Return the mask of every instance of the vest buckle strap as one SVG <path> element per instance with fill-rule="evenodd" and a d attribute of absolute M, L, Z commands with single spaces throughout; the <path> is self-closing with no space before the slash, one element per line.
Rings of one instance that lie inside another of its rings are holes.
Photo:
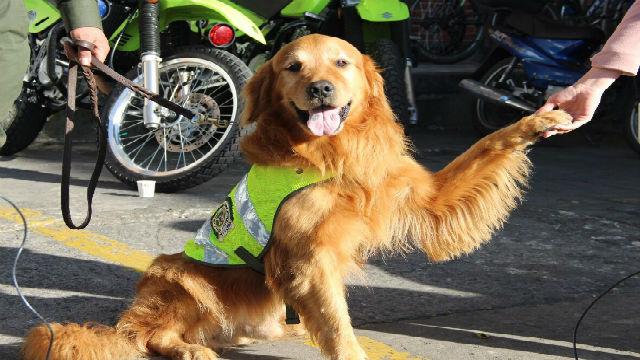
<path fill-rule="evenodd" d="M 255 271 L 264 275 L 265 273 L 264 263 L 253 255 L 243 246 L 239 246 L 234 252 L 239 258 L 245 262 L 248 267 Z"/>
<path fill-rule="evenodd" d="M 295 324 L 299 324 L 300 322 L 300 318 L 298 314 L 290 305 L 286 304 L 286 312 L 285 323 L 290 325 Z"/>
<path fill-rule="evenodd" d="M 248 267 L 255 271 L 264 275 L 265 273 L 264 263 L 251 254 L 247 249 L 241 246 L 235 250 L 235 254 L 245 262 Z M 298 314 L 290 305 L 286 304 L 286 315 L 285 320 L 286 324 L 300 324 L 300 319 Z"/>

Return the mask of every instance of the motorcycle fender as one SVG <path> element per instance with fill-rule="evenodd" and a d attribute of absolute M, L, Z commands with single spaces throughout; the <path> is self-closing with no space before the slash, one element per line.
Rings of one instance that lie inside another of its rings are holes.
<path fill-rule="evenodd" d="M 239 32 L 247 35 L 262 44 L 267 44 L 264 36 L 256 24 L 246 15 L 229 5 L 217 0 L 163 0 L 158 2 L 160 6 L 159 25 L 161 31 L 167 28 L 169 24 L 175 21 L 187 21 L 192 22 L 204 19 L 214 22 L 225 22 L 236 28 Z M 135 51 L 139 49 L 139 31 L 137 17 L 125 28 L 123 36 L 117 48 L 120 51 Z M 112 43 L 117 39 L 120 32 L 119 28 L 110 39 Z"/>
<path fill-rule="evenodd" d="M 358 13 L 363 20 L 374 22 L 393 22 L 405 20 L 409 18 L 410 14 L 408 6 L 404 2 L 397 0 L 362 0 L 355 6 Z"/>
<path fill-rule="evenodd" d="M 24 0 L 24 4 L 27 11 L 29 24 L 29 33 L 37 33 L 42 32 L 61 19 L 61 14 L 53 5 L 46 0 Z"/>

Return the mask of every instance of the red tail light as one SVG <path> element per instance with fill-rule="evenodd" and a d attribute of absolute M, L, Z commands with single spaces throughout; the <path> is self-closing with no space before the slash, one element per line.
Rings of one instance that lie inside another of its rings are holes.
<path fill-rule="evenodd" d="M 215 24 L 209 32 L 209 39 L 212 45 L 216 47 L 226 47 L 230 45 L 234 41 L 235 37 L 235 33 L 232 27 L 226 24 Z"/>

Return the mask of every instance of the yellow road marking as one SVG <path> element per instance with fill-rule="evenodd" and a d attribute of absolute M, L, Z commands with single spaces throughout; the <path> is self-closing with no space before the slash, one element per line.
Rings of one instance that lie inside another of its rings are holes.
<path fill-rule="evenodd" d="M 370 338 L 363 336 L 357 336 L 358 341 L 366 353 L 368 354 L 369 360 L 422 360 L 422 358 L 414 356 L 407 352 L 400 352 L 388 345 Z"/>
<path fill-rule="evenodd" d="M 86 230 L 74 230 L 68 229 L 62 221 L 45 215 L 38 211 L 27 209 L 21 209 L 28 223 L 30 232 L 34 232 L 52 239 L 68 247 L 76 249 L 84 253 L 142 272 L 152 263 L 153 256 L 149 253 L 132 248 L 126 244 L 112 239 L 106 236 Z M 19 224 L 22 223 L 19 216 L 13 208 L 0 207 L 0 218 Z"/>
<path fill-rule="evenodd" d="M 413 356 L 407 352 L 401 352 L 388 345 L 365 336 L 357 336 L 356 338 L 367 355 L 369 360 L 423 360 L 423 358 Z M 303 342 L 306 345 L 314 347 L 318 347 L 312 340 L 308 339 Z"/>
<path fill-rule="evenodd" d="M 21 209 L 28 223 L 30 233 L 34 232 L 52 239 L 68 247 L 76 249 L 82 252 L 105 260 L 112 263 L 117 264 L 143 272 L 151 263 L 154 257 L 149 253 L 132 248 L 128 245 L 103 235 L 86 230 L 76 230 L 68 229 L 64 223 L 58 219 L 45 215 L 39 211 L 28 209 Z M 406 352 L 400 352 L 385 344 L 364 336 L 358 336 L 357 339 L 367 354 L 370 360 L 421 360 L 421 358 L 412 356 Z M 17 224 L 22 224 L 20 217 L 13 208 L 0 207 L 0 219 L 4 219 Z M 311 346 L 318 347 L 308 339 L 305 344 Z"/>

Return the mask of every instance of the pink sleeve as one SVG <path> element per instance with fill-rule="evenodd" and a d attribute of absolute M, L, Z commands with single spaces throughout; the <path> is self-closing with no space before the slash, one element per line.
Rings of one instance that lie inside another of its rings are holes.
<path fill-rule="evenodd" d="M 640 66 L 640 1 L 635 1 L 626 14 L 621 22 L 606 43 L 600 52 L 593 56 L 591 60 L 593 67 L 603 68 L 621 71 L 625 75 L 636 75 Z"/>

